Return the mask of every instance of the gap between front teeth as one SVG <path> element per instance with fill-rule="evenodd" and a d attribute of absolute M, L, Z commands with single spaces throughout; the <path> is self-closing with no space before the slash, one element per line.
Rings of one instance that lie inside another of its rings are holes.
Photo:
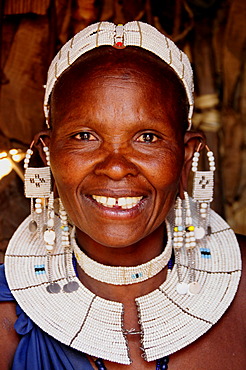
<path fill-rule="evenodd" d="M 127 209 L 132 208 L 138 204 L 139 202 L 143 197 L 125 197 L 117 198 L 101 196 L 92 195 L 92 198 L 98 202 L 99 203 L 106 207 L 113 208 L 114 206 L 118 206 L 122 208 L 123 209 Z"/>

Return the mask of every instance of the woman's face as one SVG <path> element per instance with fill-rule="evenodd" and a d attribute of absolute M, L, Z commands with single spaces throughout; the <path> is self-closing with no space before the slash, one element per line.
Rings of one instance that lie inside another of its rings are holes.
<path fill-rule="evenodd" d="M 69 78 L 66 78 L 61 87 L 56 89 L 52 102 L 52 130 L 50 144 L 51 167 L 60 196 L 71 219 L 77 227 L 95 241 L 105 246 L 122 247 L 135 243 L 156 231 L 163 222 L 175 199 L 182 169 L 184 154 L 183 134 L 181 127 L 182 123 L 177 121 L 177 108 L 175 84 L 166 78 L 159 80 L 147 68 L 130 62 L 116 67 L 104 64 L 80 75 L 71 72 Z"/>

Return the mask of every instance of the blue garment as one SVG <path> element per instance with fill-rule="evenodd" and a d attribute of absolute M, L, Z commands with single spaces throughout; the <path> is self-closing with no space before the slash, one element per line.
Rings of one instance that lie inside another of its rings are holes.
<path fill-rule="evenodd" d="M 16 331 L 21 337 L 20 341 L 15 354 L 13 363 L 12 370 L 93 370 L 93 369 L 89 361 L 84 354 L 61 343 L 40 329 L 23 311 L 17 303 L 16 310 L 18 318 L 16 321 L 14 326 Z M 4 265 L 0 266 L 0 302 L 15 301 L 15 300 L 8 286 L 5 276 Z"/>

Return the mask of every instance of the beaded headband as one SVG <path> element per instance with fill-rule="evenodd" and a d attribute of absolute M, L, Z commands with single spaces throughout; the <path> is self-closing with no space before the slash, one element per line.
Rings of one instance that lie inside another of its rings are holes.
<path fill-rule="evenodd" d="M 193 89 L 193 74 L 189 60 L 186 54 L 181 51 L 173 42 L 149 24 L 137 21 L 133 21 L 125 24 L 116 26 L 115 24 L 108 22 L 101 22 L 90 25 L 78 33 L 63 46 L 52 62 L 48 71 L 48 75 L 45 93 L 44 104 L 44 110 L 47 126 L 49 127 L 48 119 L 49 117 L 49 101 L 50 95 L 57 80 L 62 73 L 82 55 L 91 50 L 104 45 L 110 45 L 115 47 L 121 49 L 127 46 L 138 46 L 153 53 L 159 57 L 171 67 L 182 81 L 185 88 L 189 104 L 189 112 L 188 116 L 189 126 L 189 130 L 191 127 L 191 119 L 193 111 Z"/>

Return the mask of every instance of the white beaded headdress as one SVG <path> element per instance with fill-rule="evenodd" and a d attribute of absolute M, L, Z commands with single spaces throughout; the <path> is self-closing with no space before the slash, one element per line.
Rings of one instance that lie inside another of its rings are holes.
<path fill-rule="evenodd" d="M 78 33 L 63 46 L 52 62 L 49 69 L 44 101 L 44 111 L 48 127 L 49 107 L 49 98 L 56 81 L 63 72 L 82 55 L 87 52 L 100 46 L 107 45 L 114 46 L 118 48 L 122 48 L 126 46 L 137 46 L 147 50 L 153 53 L 159 57 L 171 67 L 182 81 L 185 88 L 189 104 L 189 115 L 188 113 L 189 130 L 191 126 L 191 119 L 193 111 L 193 75 L 190 63 L 188 57 L 169 39 L 153 27 L 143 22 L 134 21 L 125 24 L 116 26 L 115 24 L 108 22 L 101 22 L 93 24 Z"/>

